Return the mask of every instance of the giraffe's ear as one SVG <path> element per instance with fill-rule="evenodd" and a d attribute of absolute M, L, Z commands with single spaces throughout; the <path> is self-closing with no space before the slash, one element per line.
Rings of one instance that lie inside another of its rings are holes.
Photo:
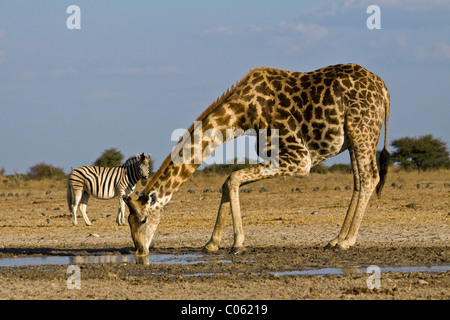
<path fill-rule="evenodd" d="M 158 198 L 158 194 L 156 190 L 153 190 L 148 196 L 144 195 L 139 196 L 139 197 L 138 201 L 139 199 L 143 204 L 147 205 L 151 205 L 150 206 L 155 204 Z"/>
<path fill-rule="evenodd" d="M 150 205 L 154 205 L 156 202 L 158 198 L 158 192 L 156 190 L 152 191 L 149 195 L 151 200 Z"/>

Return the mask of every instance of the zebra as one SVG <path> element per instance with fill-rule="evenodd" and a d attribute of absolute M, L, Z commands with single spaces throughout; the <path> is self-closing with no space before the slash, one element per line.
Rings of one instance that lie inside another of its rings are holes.
<path fill-rule="evenodd" d="M 92 225 L 86 213 L 86 209 L 89 197 L 91 195 L 99 199 L 111 199 L 118 196 L 119 200 L 119 207 L 116 221 L 118 225 L 122 225 L 126 224 L 125 215 L 125 204 L 122 197 L 129 195 L 134 189 L 138 181 L 141 180 L 143 185 L 146 185 L 150 172 L 150 163 L 151 155 L 142 154 L 128 159 L 122 166 L 114 167 L 84 166 L 73 169 L 68 178 L 67 195 L 67 199 L 69 210 L 72 214 L 72 222 L 75 227 L 77 224 L 77 212 L 78 204 L 85 222 L 88 226 Z"/>

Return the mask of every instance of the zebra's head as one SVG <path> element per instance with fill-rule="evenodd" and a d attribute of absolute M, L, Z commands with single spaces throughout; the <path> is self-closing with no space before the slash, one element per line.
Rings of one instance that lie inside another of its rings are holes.
<path fill-rule="evenodd" d="M 144 153 L 143 152 L 140 156 L 139 153 L 136 157 L 137 160 L 138 158 L 139 164 L 141 180 L 141 181 L 143 185 L 147 184 L 147 180 L 150 174 L 151 166 L 151 156 L 149 153 L 146 157 Z"/>

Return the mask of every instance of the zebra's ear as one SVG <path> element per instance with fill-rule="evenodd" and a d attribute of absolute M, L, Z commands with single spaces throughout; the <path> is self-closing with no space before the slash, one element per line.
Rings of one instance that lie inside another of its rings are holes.
<path fill-rule="evenodd" d="M 151 159 L 151 155 L 150 152 L 147 156 L 147 159 L 150 160 Z"/>

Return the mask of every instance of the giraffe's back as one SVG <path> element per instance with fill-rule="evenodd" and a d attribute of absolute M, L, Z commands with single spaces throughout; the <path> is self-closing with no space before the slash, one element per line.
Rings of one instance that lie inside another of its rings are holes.
<path fill-rule="evenodd" d="M 387 89 L 383 81 L 376 75 L 356 64 L 340 64 L 322 68 L 311 72 L 295 72 L 263 67 L 252 69 L 236 86 L 235 90 L 227 99 L 227 108 L 231 108 L 236 122 L 233 126 L 245 129 L 278 129 L 280 137 L 280 148 L 287 147 L 292 152 L 292 145 L 302 144 L 310 150 L 313 164 L 335 155 L 348 147 L 345 138 L 345 123 L 350 120 L 356 122 L 360 121 L 364 115 L 370 115 L 370 120 L 375 127 L 381 127 L 383 121 L 385 100 L 389 98 Z"/>

